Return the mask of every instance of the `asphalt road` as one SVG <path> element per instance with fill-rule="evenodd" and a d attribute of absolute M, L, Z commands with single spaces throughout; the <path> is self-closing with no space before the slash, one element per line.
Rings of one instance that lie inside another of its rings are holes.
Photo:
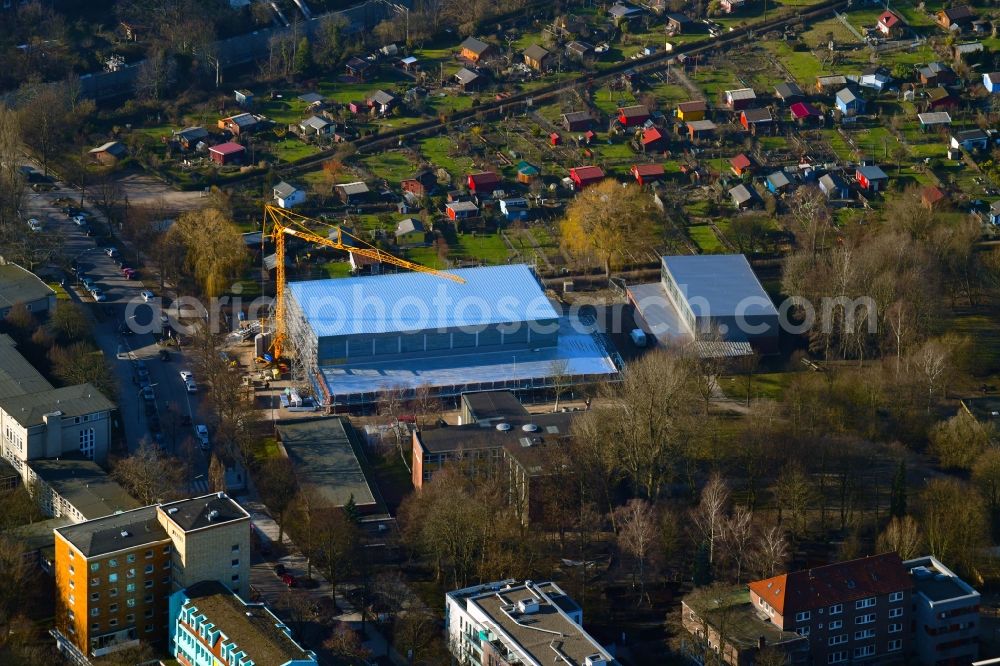
<path fill-rule="evenodd" d="M 189 461 L 191 465 L 190 485 L 193 492 L 207 491 L 208 455 L 197 446 L 193 425 L 204 422 L 205 414 L 198 394 L 190 395 L 179 375 L 180 370 L 190 370 L 183 353 L 174 344 L 163 348 L 157 342 L 161 299 L 145 304 L 139 294 L 145 288 L 142 269 L 133 280 L 125 279 L 115 261 L 52 201 L 64 198 L 79 202 L 79 192 L 57 182 L 54 190 L 40 193 L 32 192 L 27 196 L 25 217 L 35 217 L 42 223 L 43 231 L 61 235 L 64 256 L 101 287 L 108 300 L 98 304 L 77 280 L 68 275 L 66 286 L 70 296 L 93 315 L 96 341 L 116 373 L 120 385 L 119 412 L 129 452 L 135 451 L 142 441 L 157 441 L 164 450 Z M 141 394 L 144 384 L 152 385 L 155 398 L 148 408 Z M 127 265 L 136 266 L 134 252 L 124 253 Z M 148 371 L 148 378 L 140 378 L 138 369 L 141 361 Z M 160 348 L 168 349 L 169 361 L 159 360 Z M 122 334 L 122 325 L 127 323 L 136 333 Z M 159 437 L 151 427 L 151 421 L 160 422 Z M 89 217 L 100 219 L 96 211 L 88 210 Z"/>

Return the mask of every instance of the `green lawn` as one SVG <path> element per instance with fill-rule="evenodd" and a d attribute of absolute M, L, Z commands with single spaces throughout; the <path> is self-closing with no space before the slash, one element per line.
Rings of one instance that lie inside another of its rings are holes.
<path fill-rule="evenodd" d="M 420 149 L 425 158 L 431 163 L 448 171 L 453 178 L 461 178 L 463 174 L 470 172 L 473 167 L 473 160 L 466 155 L 458 154 L 452 138 L 446 135 L 441 135 L 420 140 Z"/>
<path fill-rule="evenodd" d="M 304 143 L 298 138 L 287 138 L 276 141 L 270 144 L 267 151 L 271 156 L 279 162 L 291 162 L 308 157 L 317 153 L 318 149 L 316 146 Z"/>
<path fill-rule="evenodd" d="M 827 73 L 814 55 L 808 51 L 795 51 L 784 41 L 770 41 L 763 44 L 766 48 L 778 58 L 802 87 L 806 89 L 814 84 L 817 77 Z"/>
<path fill-rule="evenodd" d="M 475 261 L 487 264 L 502 264 L 506 262 L 510 254 L 506 245 L 499 234 L 465 234 L 455 237 L 449 247 L 447 261 L 452 263 L 458 261 Z M 446 263 L 441 261 L 437 247 L 429 247 L 413 248 L 406 251 L 406 258 L 417 263 L 434 268 L 446 268 Z"/>
<path fill-rule="evenodd" d="M 725 249 L 710 225 L 695 225 L 687 227 L 688 234 L 693 242 L 698 246 L 702 253 L 708 254 L 721 252 Z"/>
<path fill-rule="evenodd" d="M 377 177 L 386 179 L 391 183 L 397 183 L 404 179 L 411 177 L 416 170 L 417 166 L 410 155 L 399 151 L 388 151 L 363 157 L 360 161 L 367 168 Z"/>
<path fill-rule="evenodd" d="M 792 372 L 783 372 L 779 373 L 764 373 L 754 374 L 751 381 L 750 394 L 752 399 L 761 398 L 776 400 L 781 400 L 784 390 L 796 373 Z M 719 377 L 719 385 L 726 396 L 735 400 L 745 400 L 747 392 L 746 375 Z"/>
<path fill-rule="evenodd" d="M 994 373 L 1000 370 L 1000 324 L 995 317 L 987 314 L 963 314 L 955 317 L 950 326 L 951 331 L 967 337 L 971 342 L 970 359 L 970 367 L 975 367 L 977 373 L 982 374 Z"/>
<path fill-rule="evenodd" d="M 345 261 L 338 262 L 330 262 L 322 266 L 329 278 L 340 278 L 349 277 L 351 273 L 351 267 L 349 263 Z"/>

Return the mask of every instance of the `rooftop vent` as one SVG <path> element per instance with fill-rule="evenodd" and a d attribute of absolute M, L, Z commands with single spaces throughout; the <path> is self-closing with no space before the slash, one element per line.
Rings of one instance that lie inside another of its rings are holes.
<path fill-rule="evenodd" d="M 214 509 L 210 511 L 209 512 L 207 517 L 208 521 L 211 521 L 218 517 L 219 513 L 217 510 Z"/>
<path fill-rule="evenodd" d="M 126 530 L 122 530 L 120 533 L 121 537 L 125 538 L 130 536 L 130 533 Z"/>
<path fill-rule="evenodd" d="M 172 515 L 176 513 L 178 511 L 178 507 L 172 507 L 167 510 L 168 515 Z"/>
<path fill-rule="evenodd" d="M 585 657 L 584 664 L 586 666 L 605 666 L 608 662 L 599 654 L 592 654 Z"/>
<path fill-rule="evenodd" d="M 523 432 L 536 432 L 538 429 L 538 425 L 531 423 L 523 424 L 521 428 Z"/>
<path fill-rule="evenodd" d="M 496 430 L 503 432 L 507 432 L 511 429 L 511 425 L 505 422 L 501 422 L 496 425 Z"/>
<path fill-rule="evenodd" d="M 537 612 L 539 607 L 537 600 L 532 597 L 522 599 L 517 602 L 517 608 L 520 613 L 525 614 L 532 614 Z"/>

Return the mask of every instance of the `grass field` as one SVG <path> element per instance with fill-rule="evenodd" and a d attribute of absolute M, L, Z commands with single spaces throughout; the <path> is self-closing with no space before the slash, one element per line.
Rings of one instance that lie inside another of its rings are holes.
<path fill-rule="evenodd" d="M 472 170 L 474 161 L 466 155 L 455 154 L 455 146 L 453 138 L 448 136 L 436 136 L 421 140 L 420 145 L 421 152 L 428 161 L 437 166 L 445 169 L 455 178 Z"/>
<path fill-rule="evenodd" d="M 687 228 L 688 235 L 694 243 L 698 246 L 702 253 L 708 254 L 721 252 L 725 249 L 710 225 L 692 225 Z"/>
<path fill-rule="evenodd" d="M 971 347 L 970 352 L 970 367 L 975 368 L 977 374 L 992 374 L 1000 371 L 1000 323 L 996 314 L 984 313 L 967 313 L 956 316 L 949 327 L 952 332 L 965 336 L 969 339 Z"/>
<path fill-rule="evenodd" d="M 362 157 L 360 162 L 377 177 L 384 178 L 393 183 L 397 183 L 404 179 L 411 177 L 417 169 L 417 165 L 413 163 L 412 157 L 400 151 L 390 151 Z"/>
<path fill-rule="evenodd" d="M 752 375 L 750 390 L 751 399 L 764 398 L 774 400 L 781 400 L 785 389 L 796 373 L 787 372 L 779 373 L 761 373 Z M 731 399 L 741 401 L 746 399 L 747 391 L 746 375 L 741 375 L 720 377 L 719 386 L 726 396 Z"/>

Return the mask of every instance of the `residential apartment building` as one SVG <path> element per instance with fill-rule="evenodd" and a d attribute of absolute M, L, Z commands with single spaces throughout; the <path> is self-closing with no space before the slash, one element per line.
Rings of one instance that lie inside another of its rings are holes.
<path fill-rule="evenodd" d="M 37 460 L 28 463 L 26 470 L 26 485 L 33 491 L 35 500 L 45 515 L 52 518 L 66 518 L 75 523 L 110 515 L 118 512 L 139 508 L 140 504 L 121 486 L 94 462 L 75 456 L 66 458 Z"/>
<path fill-rule="evenodd" d="M 857 663 L 870 660 L 880 663 L 903 663 L 911 647 L 912 634 L 910 629 L 913 582 L 897 553 L 888 553 L 780 575 L 749 584 L 751 602 L 777 627 L 809 638 L 812 661 L 816 664 Z"/>
<path fill-rule="evenodd" d="M 51 458 L 77 453 L 100 464 L 106 460 L 110 439 L 110 415 L 117 407 L 89 383 L 55 389 L 17 350 L 14 340 L 6 335 L 0 335 L 0 452 L 21 474 L 26 482 L 26 462 L 34 459 Z"/>
<path fill-rule="evenodd" d="M 87 657 L 97 657 L 142 641 L 158 643 L 167 635 L 169 594 L 204 580 L 215 580 L 244 595 L 249 591 L 250 516 L 226 495 L 218 493 L 161 505 L 152 505 L 55 529 L 54 573 L 56 585 L 56 629 L 64 640 Z"/>
<path fill-rule="evenodd" d="M 951 664 L 969 664 L 979 657 L 980 620 L 979 616 L 980 594 L 933 556 L 927 556 L 903 562 L 915 585 L 913 593 L 913 646 L 916 659 L 925 666 L 947 666 Z"/>
<path fill-rule="evenodd" d="M 460 662 L 480 666 L 538 666 L 555 663 L 576 664 L 580 666 L 608 666 L 617 663 L 612 654 L 587 633 L 582 625 L 582 609 L 554 583 L 506 580 L 460 589 L 446 594 L 445 626 L 451 652 Z"/>
<path fill-rule="evenodd" d="M 290 631 L 265 605 L 248 603 L 229 589 L 216 581 L 203 581 L 171 595 L 169 604 L 170 652 L 182 666 L 215 666 L 219 664 L 234 664 L 260 666 L 305 666 L 318 663 L 315 654 L 304 649 L 292 639 Z"/>

